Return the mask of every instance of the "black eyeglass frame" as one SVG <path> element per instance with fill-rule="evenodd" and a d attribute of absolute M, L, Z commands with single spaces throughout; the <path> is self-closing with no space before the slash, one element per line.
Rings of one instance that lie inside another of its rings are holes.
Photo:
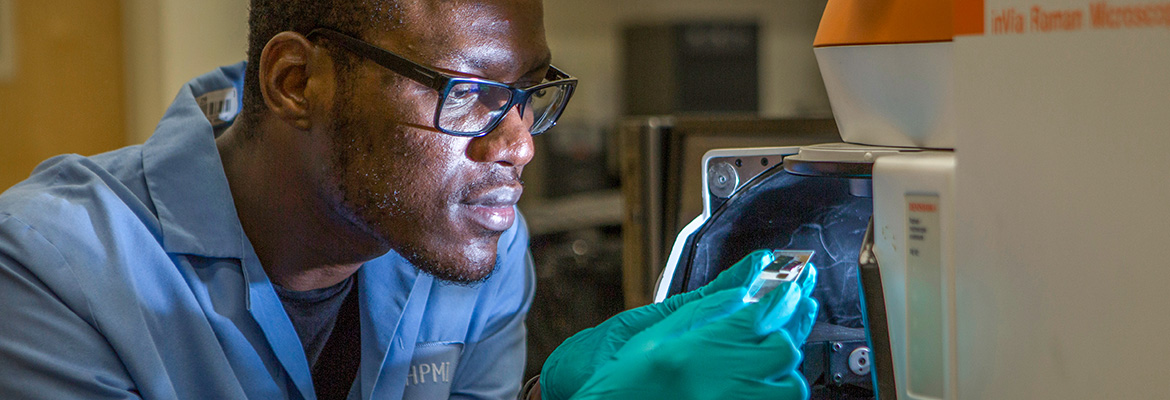
<path fill-rule="evenodd" d="M 447 134 L 464 137 L 482 137 L 493 131 L 506 116 L 513 106 L 520 104 L 521 110 L 532 94 L 547 87 L 562 86 L 565 92 L 559 106 L 555 104 L 551 106 L 557 110 L 555 115 L 550 115 L 551 123 L 540 131 L 530 133 L 535 136 L 554 126 L 565 108 L 577 84 L 577 79 L 551 65 L 545 77 L 547 81 L 527 88 L 517 88 L 501 82 L 478 78 L 457 76 L 444 73 L 417 63 L 397 54 L 351 36 L 330 28 L 315 28 L 305 36 L 310 39 L 318 35 L 336 42 L 346 49 L 372 61 L 392 71 L 426 86 L 438 92 L 439 96 L 436 106 L 433 124 L 436 129 Z M 469 132 L 451 131 L 440 126 L 440 116 L 444 102 L 451 89 L 456 85 L 465 83 L 482 84 L 506 88 L 511 91 L 509 100 L 492 122 L 479 131 Z"/>

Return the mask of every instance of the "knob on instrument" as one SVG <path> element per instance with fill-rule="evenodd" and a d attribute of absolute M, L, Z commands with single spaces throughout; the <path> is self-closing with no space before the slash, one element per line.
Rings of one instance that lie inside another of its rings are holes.
<path fill-rule="evenodd" d="M 721 198 L 727 198 L 731 196 L 737 188 L 739 184 L 739 179 L 738 174 L 734 166 L 726 162 L 721 162 L 711 165 L 708 169 L 708 186 L 712 195 Z"/>

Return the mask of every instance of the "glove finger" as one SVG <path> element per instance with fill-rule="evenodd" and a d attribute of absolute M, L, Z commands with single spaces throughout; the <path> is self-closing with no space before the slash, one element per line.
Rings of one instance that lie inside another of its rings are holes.
<path fill-rule="evenodd" d="M 661 309 L 664 316 L 669 314 L 686 304 L 692 301 L 702 298 L 703 296 L 702 288 L 691 291 L 677 294 L 669 297 L 660 304 Z"/>
<path fill-rule="evenodd" d="M 809 385 L 801 374 L 796 372 L 792 372 L 770 382 L 772 385 L 770 395 L 754 398 L 762 399 L 766 398 L 775 399 L 808 399 L 810 395 Z"/>
<path fill-rule="evenodd" d="M 751 318 L 757 333 L 763 335 L 776 331 L 786 324 L 792 317 L 799 304 L 803 294 L 800 286 L 793 282 L 786 282 L 765 295 L 758 303 L 753 304 L 760 307 L 749 312 L 744 312 L 742 317 Z"/>
<path fill-rule="evenodd" d="M 773 262 L 775 257 L 771 250 L 756 250 L 719 274 L 715 279 L 702 287 L 693 291 L 679 294 L 666 299 L 663 303 L 665 308 L 664 313 L 668 314 L 688 303 L 714 293 L 733 288 L 749 286 L 766 266 Z"/>
<path fill-rule="evenodd" d="M 800 345 L 785 331 L 778 331 L 767 335 L 755 347 L 755 351 L 767 357 L 758 357 L 754 365 L 765 373 L 764 377 L 776 377 L 796 370 L 803 357 Z"/>
<path fill-rule="evenodd" d="M 749 303 L 729 316 L 694 330 L 706 337 L 719 338 L 725 342 L 741 343 L 751 345 L 758 344 L 774 332 L 782 331 L 782 327 L 790 321 L 802 298 L 800 287 L 790 282 L 786 282 L 764 296 L 759 302 Z M 735 291 L 725 291 L 712 296 L 728 296 L 733 293 L 737 295 L 746 293 L 743 289 Z"/>
<path fill-rule="evenodd" d="M 754 381 L 736 385 L 733 393 L 727 393 L 725 398 L 740 399 L 766 399 L 787 400 L 808 399 L 810 395 L 810 390 L 804 378 L 798 373 L 790 372 L 777 379 L 766 379 L 758 381 Z"/>
<path fill-rule="evenodd" d="M 757 321 L 757 327 L 758 333 L 763 334 L 787 327 L 793 328 L 788 332 L 801 343 L 805 340 L 816 315 L 817 305 L 815 301 L 802 307 L 802 299 L 808 299 L 815 285 L 817 272 L 810 263 L 793 282 L 786 282 L 763 297 L 759 303 L 767 303 L 768 307 L 765 312 Z M 808 320 L 807 312 L 811 312 L 812 320 Z"/>
<path fill-rule="evenodd" d="M 754 342 L 738 342 L 731 346 L 720 346 L 717 357 L 737 361 L 733 364 L 724 367 L 734 371 L 734 375 L 745 384 L 739 386 L 751 387 L 758 384 L 771 387 L 782 381 L 785 376 L 794 374 L 804 355 L 785 331 L 779 331 L 767 335 Z M 684 349 L 693 348 L 704 343 L 678 343 L 670 343 L 671 350 L 678 346 L 676 353 L 683 353 Z M 694 332 L 710 339 L 712 332 Z M 768 398 L 772 396 L 749 396 L 733 398 Z"/>
<path fill-rule="evenodd" d="M 802 271 L 800 275 L 795 280 L 802 289 L 802 295 L 805 297 L 810 297 L 815 287 L 817 279 L 818 271 L 812 263 L 808 263 Z"/>
<path fill-rule="evenodd" d="M 814 324 L 817 313 L 818 305 L 817 301 L 811 298 L 802 298 L 791 319 L 780 328 L 788 333 L 797 346 L 803 345 L 811 331 Z"/>
<path fill-rule="evenodd" d="M 543 364 L 540 377 L 543 399 L 568 399 L 593 373 L 598 365 L 608 360 L 609 352 L 604 359 L 596 355 L 601 351 L 595 351 L 588 355 L 580 354 L 606 344 L 598 341 L 604 334 L 599 326 L 581 331 L 567 339 L 554 349 Z"/>
<path fill-rule="evenodd" d="M 732 318 L 726 318 L 690 332 L 677 340 L 666 343 L 656 349 L 658 355 L 666 360 L 673 360 L 663 365 L 682 365 L 688 363 L 685 356 L 703 355 L 703 365 L 700 369 L 715 369 L 711 373 L 734 378 L 741 383 L 734 386 L 751 386 L 761 382 L 775 382 L 775 379 L 794 372 L 802 359 L 802 352 L 794 343 L 788 333 L 782 330 L 764 335 L 757 335 L 750 324 L 731 322 Z M 760 398 L 734 396 L 726 398 Z"/>
<path fill-rule="evenodd" d="M 619 345 L 618 347 L 634 335 L 658 323 L 673 313 L 673 310 L 666 308 L 662 302 L 657 304 L 651 304 L 628 310 L 622 312 L 603 323 L 606 329 L 607 341 L 614 342 Z"/>
<path fill-rule="evenodd" d="M 652 327 L 681 334 L 707 324 L 712 321 L 734 313 L 746 306 L 742 300 L 746 293 L 745 289 L 740 288 L 735 290 L 727 290 L 715 293 L 700 300 L 689 303 L 673 313 L 661 322 Z"/>
<path fill-rule="evenodd" d="M 741 288 L 734 290 L 725 290 L 687 304 L 658 323 L 634 335 L 618 353 L 624 353 L 628 351 L 639 352 L 649 351 L 656 347 L 663 342 L 677 337 L 685 333 L 705 326 L 716 320 L 738 312 L 746 306 L 742 299 L 747 290 Z"/>
<path fill-rule="evenodd" d="M 751 253 L 722 272 L 711 282 L 698 290 L 704 295 L 709 295 L 715 292 L 738 287 L 747 287 L 760 273 L 764 268 L 775 260 L 775 256 L 771 250 L 756 250 Z"/>

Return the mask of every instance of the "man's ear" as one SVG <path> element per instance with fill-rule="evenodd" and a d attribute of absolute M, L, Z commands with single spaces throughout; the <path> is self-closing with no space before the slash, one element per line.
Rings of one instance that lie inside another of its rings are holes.
<path fill-rule="evenodd" d="M 299 130 L 306 131 L 311 129 L 310 106 L 307 94 L 311 59 L 317 50 L 313 43 L 299 33 L 291 32 L 281 32 L 270 39 L 263 50 L 260 58 L 259 75 L 260 88 L 268 110 L 275 116 Z"/>

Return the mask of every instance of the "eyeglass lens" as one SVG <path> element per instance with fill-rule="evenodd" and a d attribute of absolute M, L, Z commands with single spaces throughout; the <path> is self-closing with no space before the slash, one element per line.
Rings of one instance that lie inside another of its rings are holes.
<path fill-rule="evenodd" d="M 533 134 L 538 134 L 543 132 L 554 125 L 564 105 L 568 91 L 562 86 L 558 85 L 541 89 L 532 93 L 529 98 L 527 109 L 529 108 L 535 117 L 530 128 Z"/>
<path fill-rule="evenodd" d="M 448 131 L 465 134 L 479 133 L 503 117 L 513 91 L 508 87 L 482 83 L 461 82 L 452 86 L 443 101 L 439 114 L 439 127 Z M 553 85 L 531 93 L 524 108 L 524 120 L 530 123 L 531 134 L 538 134 L 554 125 L 567 94 L 567 89 L 562 85 Z"/>

